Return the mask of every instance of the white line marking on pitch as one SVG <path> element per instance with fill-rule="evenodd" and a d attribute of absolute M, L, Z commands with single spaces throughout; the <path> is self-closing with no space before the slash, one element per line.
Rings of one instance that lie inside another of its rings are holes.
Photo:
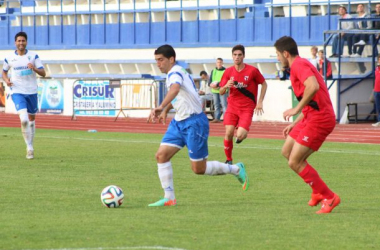
<path fill-rule="evenodd" d="M 130 140 L 110 139 L 84 138 L 73 137 L 55 136 L 45 136 L 40 135 L 37 137 L 41 138 L 62 139 L 68 140 L 67 139 L 75 140 L 90 141 L 115 142 L 124 143 L 138 143 L 155 144 L 159 145 L 160 141 L 156 141 Z M 324 149 L 320 149 L 319 152 L 324 153 L 348 154 L 369 155 L 376 156 L 380 156 L 380 152 L 376 151 L 351 150 L 347 150 L 341 149 L 342 150 Z M 248 149 L 271 150 L 281 150 L 281 147 L 259 146 L 239 145 L 238 148 Z M 222 148 L 225 147 L 221 144 L 209 144 L 209 147 L 217 147 Z M 376 144 L 367 144 L 370 145 L 378 145 Z M 20 136 L 21 138 L 21 135 L 17 135 L 15 136 Z"/>
<path fill-rule="evenodd" d="M 140 249 L 151 250 L 187 250 L 182 248 L 177 248 L 158 246 L 136 246 L 134 247 L 106 247 L 88 248 L 68 248 L 50 249 L 22 249 L 25 250 L 136 250 Z"/>

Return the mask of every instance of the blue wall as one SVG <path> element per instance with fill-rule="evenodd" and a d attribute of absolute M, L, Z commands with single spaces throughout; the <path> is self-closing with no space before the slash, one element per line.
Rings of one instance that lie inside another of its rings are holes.
<path fill-rule="evenodd" d="M 169 43 L 176 47 L 209 46 L 230 46 L 238 43 L 242 43 L 247 46 L 271 46 L 280 36 L 291 35 L 301 45 L 323 44 L 323 31 L 337 28 L 337 16 L 331 16 L 330 21 L 328 16 L 295 17 L 291 18 L 283 17 L 249 17 L 229 20 L 221 20 L 178 22 L 160 22 L 103 24 L 32 26 L 17 27 L 11 26 L 7 20 L 0 21 L 0 46 L 7 49 L 14 46 L 14 36 L 17 32 L 22 30 L 27 32 L 29 36 L 28 43 L 36 48 L 50 46 L 57 48 L 83 47 L 114 48 L 149 47 L 154 47 L 160 44 Z"/>

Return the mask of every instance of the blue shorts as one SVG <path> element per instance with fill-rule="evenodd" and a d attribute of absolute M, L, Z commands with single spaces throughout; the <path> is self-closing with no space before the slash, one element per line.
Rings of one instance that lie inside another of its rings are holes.
<path fill-rule="evenodd" d="M 208 146 L 209 126 L 209 122 L 204 112 L 199 114 L 195 114 L 184 120 L 180 121 L 172 120 L 162 140 L 161 145 L 165 145 L 175 147 L 182 149 L 186 145 L 188 149 L 189 156 L 192 161 L 202 161 L 208 157 Z"/>
<path fill-rule="evenodd" d="M 37 94 L 31 94 L 31 95 L 15 93 L 16 94 L 12 94 L 12 99 L 15 105 L 17 111 L 24 109 L 27 109 L 27 112 L 30 114 L 36 114 L 38 110 L 38 99 Z"/>

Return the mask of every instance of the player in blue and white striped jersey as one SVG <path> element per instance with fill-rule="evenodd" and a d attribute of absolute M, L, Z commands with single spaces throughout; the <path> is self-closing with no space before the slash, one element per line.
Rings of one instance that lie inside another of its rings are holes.
<path fill-rule="evenodd" d="M 156 154 L 156 158 L 158 167 L 158 174 L 166 196 L 162 199 L 148 206 L 172 206 L 176 205 L 173 182 L 173 173 L 171 159 L 177 152 L 185 146 L 187 147 L 192 169 L 194 173 L 202 175 L 219 175 L 230 174 L 235 175 L 242 185 L 244 191 L 248 189 L 249 184 L 247 175 L 243 163 L 239 163 L 235 165 L 231 165 L 215 161 L 207 161 L 208 155 L 208 147 L 207 142 L 209 134 L 209 125 L 207 117 L 202 111 L 201 102 L 191 75 L 183 68 L 176 64 L 176 54 L 171 45 L 163 45 L 155 50 L 155 58 L 157 65 L 161 72 L 167 74 L 166 85 L 168 92 L 166 96 L 160 105 L 151 111 L 148 122 L 162 122 L 165 124 L 168 111 L 174 107 L 176 114 L 169 126 L 163 138 L 159 148 Z"/>
<path fill-rule="evenodd" d="M 21 128 L 24 139 L 27 146 L 27 152 L 26 159 L 34 159 L 34 154 L 33 142 L 35 131 L 35 117 L 38 110 L 38 102 L 37 95 L 38 87 L 36 77 L 36 73 L 43 77 L 46 75 L 45 71 L 40 59 L 37 54 L 26 49 L 27 43 L 27 34 L 24 32 L 20 32 L 15 35 L 15 42 L 16 50 L 10 55 L 5 58 L 3 66 L 2 77 L 9 88 L 12 98 L 21 121 Z M 8 74 L 9 69 L 11 72 L 11 76 L 9 79 Z"/>

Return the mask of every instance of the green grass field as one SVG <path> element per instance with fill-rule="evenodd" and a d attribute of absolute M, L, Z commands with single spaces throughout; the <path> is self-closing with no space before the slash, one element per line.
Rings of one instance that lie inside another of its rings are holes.
<path fill-rule="evenodd" d="M 308 160 L 314 166 L 328 185 L 341 196 L 342 202 L 331 214 L 319 215 L 315 214 L 319 207 L 310 208 L 307 204 L 311 190 L 300 178 L 287 167 L 286 161 L 280 153 L 283 140 L 248 139 L 234 148 L 234 160 L 245 162 L 250 179 L 250 190 L 243 192 L 237 180 L 231 176 L 198 176 L 192 173 L 186 150 L 182 150 L 172 161 L 174 169 L 174 182 L 178 207 L 147 208 L 148 203 L 156 201 L 163 193 L 158 177 L 154 155 L 160 143 L 162 135 L 73 131 L 37 130 L 35 142 L 35 160 L 25 160 L 25 147 L 19 128 L 0 128 L 1 158 L 0 249 L 97 249 L 101 250 L 112 249 L 275 249 L 380 249 L 380 145 L 325 143 L 321 150 Z M 126 197 L 122 206 L 116 209 L 108 209 L 101 204 L 100 193 L 103 188 L 111 183 L 123 188 Z M 210 137 L 209 142 L 209 160 L 225 160 L 221 137 Z"/>

